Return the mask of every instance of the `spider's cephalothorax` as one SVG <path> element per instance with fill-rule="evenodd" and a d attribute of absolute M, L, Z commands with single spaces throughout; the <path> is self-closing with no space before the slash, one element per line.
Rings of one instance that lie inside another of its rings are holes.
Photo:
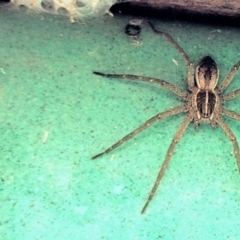
<path fill-rule="evenodd" d="M 152 199 L 167 168 L 175 147 L 184 133 L 190 122 L 194 122 L 196 128 L 200 122 L 210 123 L 212 127 L 220 126 L 226 134 L 233 145 L 235 157 L 237 162 L 238 169 L 240 172 L 240 158 L 239 147 L 235 136 L 226 122 L 222 119 L 222 115 L 229 117 L 238 121 L 240 121 L 240 114 L 236 112 L 224 108 L 222 104 L 239 96 L 240 96 L 240 89 L 236 90 L 222 96 L 222 94 L 231 82 L 240 66 L 240 61 L 235 65 L 233 67 L 223 81 L 218 85 L 219 70 L 214 60 L 209 56 L 204 57 L 197 66 L 196 69 L 190 58 L 187 54 L 170 35 L 161 31 L 156 29 L 150 21 L 150 26 L 154 32 L 166 38 L 176 49 L 183 57 L 188 66 L 187 79 L 188 91 L 183 91 L 172 84 L 163 80 L 149 77 L 123 74 L 109 74 L 93 71 L 94 74 L 109 78 L 117 78 L 141 81 L 158 84 L 167 89 L 184 101 L 184 104 L 165 111 L 154 116 L 130 133 L 102 152 L 92 157 L 92 160 L 110 152 L 147 128 L 157 121 L 177 114 L 185 112 L 186 116 L 180 125 L 168 149 L 167 153 L 152 189 L 144 206 L 141 212 L 144 213 L 148 205 Z"/>

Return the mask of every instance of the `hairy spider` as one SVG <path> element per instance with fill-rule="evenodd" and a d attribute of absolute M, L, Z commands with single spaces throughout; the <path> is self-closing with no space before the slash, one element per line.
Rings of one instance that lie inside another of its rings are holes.
<path fill-rule="evenodd" d="M 175 147 L 181 138 L 189 124 L 189 123 L 193 121 L 196 129 L 201 122 L 208 123 L 214 128 L 218 125 L 221 127 L 233 145 L 235 157 L 237 162 L 238 169 L 240 172 L 240 158 L 239 147 L 235 136 L 228 125 L 222 118 L 222 116 L 227 116 L 240 122 L 240 114 L 236 112 L 227 109 L 222 106 L 223 103 L 240 96 L 240 89 L 236 90 L 224 95 L 221 95 L 232 81 L 240 66 L 240 61 L 235 65 L 232 68 L 223 81 L 217 86 L 219 75 L 219 70 L 214 60 L 209 56 L 204 57 L 195 68 L 193 63 L 187 54 L 169 34 L 156 29 L 151 22 L 149 24 L 154 32 L 166 38 L 176 49 L 187 63 L 188 68 L 187 75 L 187 79 L 188 91 L 185 92 L 172 84 L 163 80 L 149 77 L 123 74 L 109 74 L 93 71 L 94 74 L 109 78 L 121 78 L 158 84 L 167 89 L 186 103 L 184 105 L 178 106 L 157 114 L 136 129 L 102 152 L 92 157 L 93 160 L 115 149 L 147 128 L 157 121 L 180 113 L 187 112 L 186 116 L 178 128 L 168 149 L 167 153 L 157 177 L 146 202 L 142 209 L 141 213 L 144 213 L 148 205 L 152 199 L 167 168 Z"/>

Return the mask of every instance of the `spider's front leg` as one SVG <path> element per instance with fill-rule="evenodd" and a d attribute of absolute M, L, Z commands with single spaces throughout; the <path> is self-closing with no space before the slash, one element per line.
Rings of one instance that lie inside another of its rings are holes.
<path fill-rule="evenodd" d="M 193 120 L 191 116 L 189 114 L 183 121 L 180 125 L 176 133 L 168 150 L 167 154 L 159 172 L 153 187 L 145 204 L 141 212 L 143 214 L 148 206 L 154 195 L 165 172 L 167 168 L 171 158 L 174 151 L 175 147 L 180 140 L 188 126 L 191 121 Z"/>
<path fill-rule="evenodd" d="M 217 121 L 217 122 L 219 125 L 223 130 L 228 137 L 231 142 L 232 142 L 234 150 L 235 157 L 236 159 L 239 172 L 240 172 L 240 159 L 239 146 L 235 136 L 231 130 L 230 128 L 225 121 L 224 121 L 219 117 Z M 224 114 L 225 115 L 227 116 L 227 111 L 231 112 L 233 112 L 225 109 Z M 240 114 L 238 114 L 238 119 L 240 116 Z"/>
<path fill-rule="evenodd" d="M 158 120 L 161 120 L 166 118 L 183 112 L 186 111 L 186 106 L 183 105 L 183 106 L 176 107 L 166 111 L 162 113 L 160 113 L 156 115 L 150 119 L 133 131 L 124 137 L 108 148 L 104 151 L 92 157 L 92 159 L 95 159 L 101 156 L 110 152 L 121 145 L 125 142 L 129 140 L 144 130 L 149 127 Z"/>

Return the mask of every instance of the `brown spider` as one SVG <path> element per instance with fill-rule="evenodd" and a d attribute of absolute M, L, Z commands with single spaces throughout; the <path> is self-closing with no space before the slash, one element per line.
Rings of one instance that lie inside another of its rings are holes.
<path fill-rule="evenodd" d="M 186 112 L 187 114 L 174 136 L 171 144 L 168 149 L 167 154 L 146 202 L 140 213 L 144 213 L 148 205 L 152 199 L 167 168 L 175 147 L 184 133 L 190 122 L 194 121 L 195 128 L 197 128 L 200 122 L 210 123 L 213 129 L 217 124 L 221 127 L 233 145 L 235 157 L 238 165 L 238 169 L 240 172 L 240 160 L 239 147 L 235 136 L 228 125 L 221 117 L 223 115 L 231 118 L 240 121 L 240 114 L 227 109 L 222 106 L 223 103 L 240 96 L 240 89 L 236 90 L 222 96 L 222 94 L 231 82 L 240 66 L 240 61 L 235 65 L 232 68 L 222 83 L 217 86 L 219 75 L 219 70 L 214 60 L 209 56 L 204 57 L 197 66 L 196 69 L 190 58 L 186 53 L 170 35 L 161 31 L 156 29 L 151 22 L 149 24 L 154 32 L 163 36 L 173 45 L 186 61 L 188 66 L 187 78 L 188 90 L 187 92 L 183 91 L 172 84 L 163 80 L 149 77 L 131 75 L 121 74 L 107 74 L 93 71 L 94 74 L 110 78 L 120 78 L 155 83 L 160 85 L 176 95 L 186 103 L 184 105 L 175 107 L 158 114 L 154 116 L 136 129 L 102 152 L 92 157 L 93 160 L 115 149 L 147 128 L 157 121 L 181 113 Z"/>

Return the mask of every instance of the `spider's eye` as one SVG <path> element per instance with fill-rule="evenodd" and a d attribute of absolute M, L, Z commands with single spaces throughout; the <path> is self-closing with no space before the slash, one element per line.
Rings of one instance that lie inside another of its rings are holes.
<path fill-rule="evenodd" d="M 219 75 L 219 70 L 216 63 L 215 62 L 210 56 L 205 56 L 200 62 L 196 68 L 195 75 L 196 79 L 196 83 L 199 88 L 203 90 L 213 90 L 216 86 L 218 81 Z"/>

